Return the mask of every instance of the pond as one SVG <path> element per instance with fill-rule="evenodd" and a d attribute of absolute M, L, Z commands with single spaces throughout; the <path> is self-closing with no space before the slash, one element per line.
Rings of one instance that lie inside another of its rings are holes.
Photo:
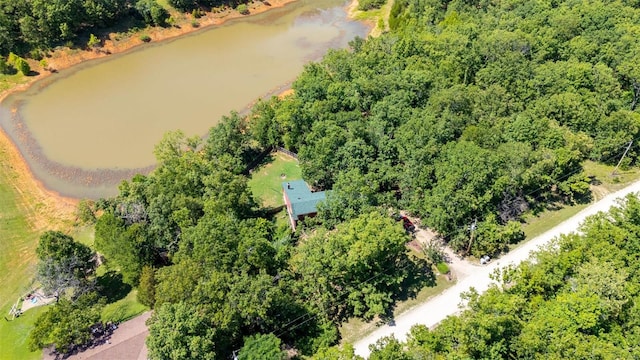
<path fill-rule="evenodd" d="M 153 148 L 167 131 L 181 129 L 188 135 L 203 135 L 223 116 L 234 110 L 242 111 L 258 98 L 272 95 L 287 87 L 309 61 L 318 60 L 330 48 L 346 47 L 355 36 L 366 37 L 370 27 L 348 19 L 345 0 L 300 0 L 286 6 L 253 16 L 230 20 L 221 26 L 209 28 L 178 39 L 143 46 L 127 53 L 85 63 L 37 82 L 26 91 L 9 96 L 0 107 L 0 124 L 17 145 L 36 177 L 48 188 L 66 196 L 94 198 L 114 195 L 121 180 L 140 172 L 145 173 L 154 168 Z"/>

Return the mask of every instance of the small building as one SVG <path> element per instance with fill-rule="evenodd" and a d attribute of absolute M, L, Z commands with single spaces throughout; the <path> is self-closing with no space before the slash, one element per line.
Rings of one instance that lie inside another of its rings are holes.
<path fill-rule="evenodd" d="M 284 200 L 287 210 L 292 228 L 294 232 L 298 222 L 307 217 L 314 217 L 317 213 L 317 204 L 320 202 L 325 200 L 326 196 L 325 192 L 312 192 L 304 180 L 297 180 L 282 183 Z"/>

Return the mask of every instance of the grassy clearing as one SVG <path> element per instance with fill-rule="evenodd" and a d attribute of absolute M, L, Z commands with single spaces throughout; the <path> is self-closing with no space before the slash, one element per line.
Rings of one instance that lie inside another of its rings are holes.
<path fill-rule="evenodd" d="M 576 205 L 566 205 L 556 210 L 543 212 L 536 216 L 530 215 L 525 219 L 526 223 L 522 226 L 525 233 L 527 241 L 528 240 L 540 235 L 557 225 L 568 219 L 587 207 L 590 205 L 588 204 L 578 204 Z M 514 247 L 514 248 L 524 243 L 526 240 Z"/>
<path fill-rule="evenodd" d="M 265 207 L 275 207 L 284 205 L 282 195 L 282 182 L 289 180 L 297 180 L 301 179 L 301 171 L 297 160 L 287 155 L 280 153 L 272 153 L 265 157 L 264 161 L 253 170 L 251 177 L 249 181 L 249 185 L 256 199 Z"/>
<path fill-rule="evenodd" d="M 2 286 L 0 286 L 0 311 L 3 317 L 7 316 L 11 307 L 18 299 L 22 295 L 29 290 L 33 276 L 35 260 L 35 249 L 39 234 L 32 226 L 29 219 L 33 214 L 35 208 L 26 203 L 26 199 L 16 187 L 17 176 L 12 165 L 6 160 L 8 156 L 7 149 L 0 147 L 0 273 L 2 277 Z M 0 319 L 0 359 L 34 359 L 41 357 L 41 352 L 28 352 L 26 345 L 26 339 L 36 317 L 42 310 L 38 309 L 25 313 L 22 317 L 10 322 Z"/>
<path fill-rule="evenodd" d="M 612 174 L 615 167 L 611 165 L 607 165 L 590 161 L 585 161 L 584 165 L 584 171 L 587 176 L 594 176 L 594 186 L 597 190 L 602 189 L 609 192 L 614 192 L 639 179 L 640 179 L 640 168 L 622 169 L 618 169 L 617 174 L 612 176 Z M 597 191 L 594 191 L 594 196 L 597 201 L 599 199 Z"/>
<path fill-rule="evenodd" d="M 84 226 L 75 227 L 70 235 L 74 238 L 75 242 L 76 241 L 92 248 L 94 247 L 95 237 L 95 227 L 92 225 L 86 225 Z"/>
<path fill-rule="evenodd" d="M 432 287 L 425 287 L 418 293 L 416 297 L 398 303 L 393 312 L 395 317 L 428 300 L 428 299 L 441 293 L 448 288 L 454 285 L 455 281 L 448 281 L 443 275 L 438 275 L 437 278 L 436 286 Z M 340 332 L 343 343 L 354 343 L 358 340 L 365 337 L 377 329 L 381 324 L 375 319 L 368 322 L 356 318 L 352 318 L 340 327 Z"/>
<path fill-rule="evenodd" d="M 389 21 L 390 12 L 394 2 L 394 0 L 389 0 L 379 9 L 375 9 L 364 11 L 357 9 L 357 5 L 350 9 L 350 17 L 355 20 L 369 23 L 375 25 L 371 32 L 370 36 L 376 37 L 389 30 L 388 19 Z"/>
<path fill-rule="evenodd" d="M 29 282 L 33 275 L 35 260 L 35 251 L 38 235 L 30 226 L 28 218 L 30 211 L 23 203 L 17 191 L 12 184 L 11 173 L 4 170 L 4 164 L 0 164 L 0 212 L 0 274 L 2 274 L 2 285 L 0 289 L 0 308 L 5 315 L 11 306 L 23 292 L 28 291 Z"/>
<path fill-rule="evenodd" d="M 134 289 L 127 294 L 127 296 L 115 302 L 106 305 L 102 313 L 102 321 L 105 322 L 111 321 L 112 322 L 122 322 L 133 318 L 141 314 L 149 309 L 137 301 L 137 290 Z"/>
<path fill-rule="evenodd" d="M 585 174 L 594 179 L 591 189 L 592 191 L 593 201 L 598 201 L 608 194 L 621 189 L 640 178 L 640 168 L 625 169 L 617 171 L 617 175 L 613 176 L 614 166 L 597 163 L 590 161 L 586 161 L 583 166 Z M 578 204 L 574 205 L 558 205 L 560 208 L 541 213 L 536 216 L 530 215 L 525 219 L 526 223 L 522 226 L 528 240 L 529 239 L 538 236 L 555 226 L 563 222 L 587 207 L 590 204 Z"/>
<path fill-rule="evenodd" d="M 11 75 L 0 74 L 0 92 L 5 92 L 3 91 L 8 90 L 26 82 L 27 82 L 28 78 L 20 73 L 18 73 Z"/>
<path fill-rule="evenodd" d="M 38 359 L 42 358 L 42 351 L 30 352 L 27 345 L 28 335 L 38 316 L 48 309 L 45 305 L 41 307 L 33 308 L 14 320 L 8 322 L 4 319 L 0 319 L 0 359 L 19 359 L 23 360 Z M 7 315 L 6 311 L 3 315 Z"/>

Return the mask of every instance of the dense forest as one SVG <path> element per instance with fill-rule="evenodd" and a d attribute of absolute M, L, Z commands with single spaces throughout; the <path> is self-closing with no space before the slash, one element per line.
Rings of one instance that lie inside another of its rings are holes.
<path fill-rule="evenodd" d="M 22 55 L 26 54 L 36 58 L 41 57 L 43 52 L 55 46 L 64 44 L 77 38 L 79 34 L 102 29 L 113 25 L 136 26 L 145 25 L 168 26 L 169 11 L 158 4 L 156 0 L 0 0 L 0 56 L 6 56 L 11 52 Z M 235 0 L 168 0 L 168 4 L 181 11 L 190 11 L 201 8 L 206 9 L 216 6 L 235 6 L 247 1 Z"/>
<path fill-rule="evenodd" d="M 322 215 L 327 225 L 343 221 L 373 206 L 396 204 L 420 217 L 424 224 L 437 230 L 456 249 L 478 255 L 500 251 L 510 242 L 521 238 L 506 226 L 507 235 L 495 230 L 520 219 L 521 214 L 553 202 L 577 202 L 589 200 L 589 180 L 582 171 L 582 162 L 587 159 L 616 164 L 628 143 L 640 134 L 640 114 L 635 111 L 640 94 L 640 43 L 638 39 L 640 12 L 635 3 L 566 1 L 561 3 L 499 2 L 402 1 L 395 2 L 392 12 L 395 31 L 376 39 L 353 41 L 351 50 L 332 51 L 319 63 L 309 65 L 294 84 L 295 96 L 282 100 L 276 99 L 260 105 L 251 119 L 250 130 L 262 146 L 281 145 L 299 152 L 304 179 L 322 189 L 333 189 Z M 469 225 L 478 224 L 477 240 L 469 246 Z M 638 149 L 634 144 L 625 163 L 635 163 Z"/>
<path fill-rule="evenodd" d="M 590 201 L 590 179 L 581 168 L 585 160 L 616 164 L 630 141 L 634 141 L 623 165 L 635 165 L 638 154 L 640 79 L 640 5 L 637 1 L 483 1 L 395 0 L 391 13 L 391 31 L 375 39 L 355 39 L 348 50 L 331 50 L 321 62 L 309 64 L 293 85 L 294 95 L 259 102 L 246 118 L 233 113 L 211 129 L 205 141 L 176 132 L 167 134 L 155 151 L 159 164 L 154 173 L 122 183 L 118 197 L 99 201 L 95 245 L 109 266 L 120 271 L 125 282 L 138 287 L 140 300 L 154 308 L 148 343 L 152 359 L 225 359 L 240 348 L 239 359 L 257 352 L 280 358 L 284 347 L 301 356 L 334 359 L 350 358 L 349 349 L 329 348 L 339 341 L 337 327 L 349 318 L 387 318 L 396 302 L 433 283 L 432 265 L 409 256 L 405 247 L 409 235 L 388 215 L 388 208 L 403 209 L 421 218 L 423 225 L 433 228 L 462 255 L 498 254 L 524 238 L 519 224 L 524 214 L 545 209 L 550 204 Z M 602 216 L 585 227 L 583 236 L 568 236 L 533 262 L 499 275 L 505 284 L 482 297 L 470 293 L 468 313 L 448 320 L 434 332 L 418 328 L 407 345 L 387 340 L 372 354 L 373 359 L 448 357 L 526 358 L 571 356 L 579 358 L 591 348 L 602 352 L 601 357 L 627 357 L 620 351 L 637 351 L 636 331 L 635 290 L 637 201 L 630 199 L 628 207 L 608 217 Z M 297 151 L 305 180 L 318 189 L 332 189 L 316 218 L 299 227 L 295 234 L 276 227 L 269 214 L 253 198 L 245 174 L 258 155 L 274 145 Z M 52 344 L 64 352 L 72 342 L 57 342 L 52 334 L 34 332 L 33 346 Z M 80 301 L 92 293 L 78 290 Z"/>

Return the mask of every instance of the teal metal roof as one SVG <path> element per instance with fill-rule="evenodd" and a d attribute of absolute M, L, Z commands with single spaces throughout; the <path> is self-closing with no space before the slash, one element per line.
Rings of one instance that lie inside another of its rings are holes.
<path fill-rule="evenodd" d="M 311 192 L 304 180 L 296 180 L 282 183 L 283 190 L 291 203 L 292 214 L 291 214 L 294 219 L 298 220 L 300 216 L 315 213 L 317 212 L 317 204 L 325 199 L 326 195 L 324 191 L 320 192 Z"/>

